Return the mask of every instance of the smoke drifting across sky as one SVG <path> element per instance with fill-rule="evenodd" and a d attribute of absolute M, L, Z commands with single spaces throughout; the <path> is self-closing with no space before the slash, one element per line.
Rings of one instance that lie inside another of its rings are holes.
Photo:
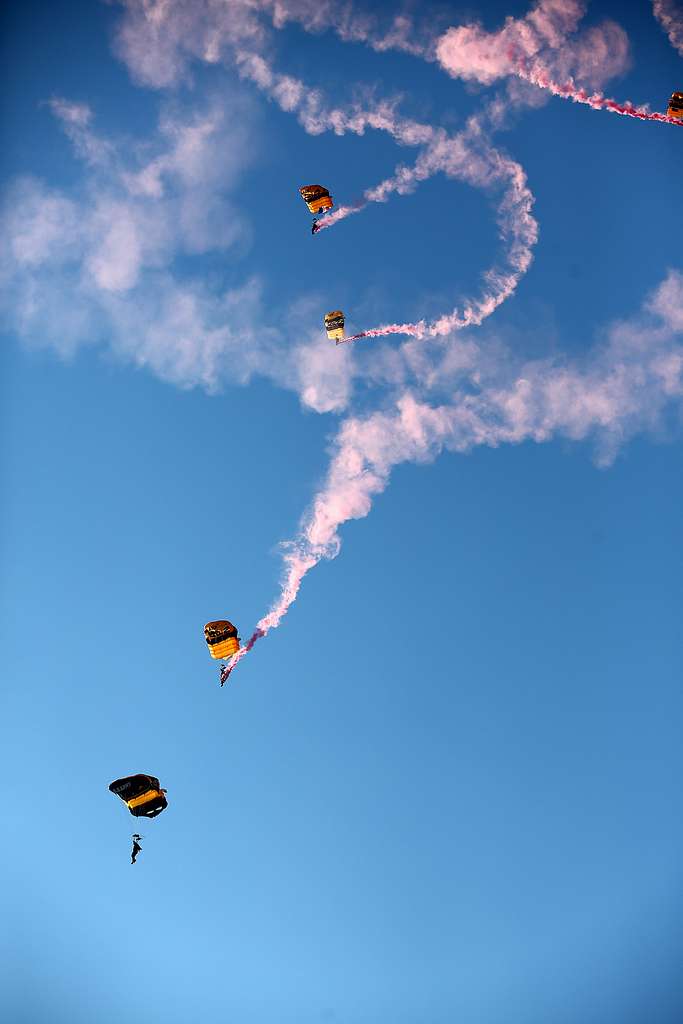
<path fill-rule="evenodd" d="M 320 223 L 328 229 L 371 203 L 407 194 L 437 173 L 496 195 L 501 260 L 483 274 L 482 293 L 437 320 L 386 324 L 356 336 L 408 335 L 385 360 L 380 352 L 357 353 L 324 345 L 317 324 L 292 343 L 264 318 L 257 278 L 225 294 L 177 278 L 172 265 L 177 254 L 228 250 L 248 235 L 249 225 L 224 195 L 251 159 L 248 135 L 238 140 L 244 97 L 206 97 L 189 109 L 171 101 L 163 111 L 154 140 L 133 150 L 95 133 L 91 109 L 68 99 L 53 99 L 52 108 L 85 165 L 85 187 L 77 198 L 30 178 L 16 182 L 4 204 L 1 267 L 9 320 L 16 332 L 67 352 L 91 340 L 104 314 L 108 342 L 118 354 L 178 385 L 214 388 L 230 355 L 239 353 L 240 384 L 259 374 L 297 392 L 303 405 L 316 411 L 343 413 L 326 479 L 303 518 L 299 535 L 283 546 L 284 574 L 280 595 L 237 656 L 235 664 L 284 617 L 310 568 L 339 552 L 341 525 L 366 515 L 401 461 L 430 461 L 440 453 L 562 436 L 577 440 L 595 437 L 599 462 L 609 463 L 621 443 L 636 431 L 655 428 L 683 392 L 683 276 L 670 269 L 637 316 L 608 328 L 608 337 L 585 360 L 539 359 L 527 364 L 500 358 L 492 345 L 454 332 L 483 323 L 515 290 L 530 264 L 537 233 L 532 197 L 523 167 L 491 142 L 515 93 L 492 97 L 457 133 L 402 117 L 396 99 L 335 106 L 318 90 L 273 67 L 271 34 L 290 22 L 316 34 L 331 29 L 345 42 L 363 43 L 378 51 L 396 49 L 439 64 L 449 75 L 486 86 L 519 77 L 556 95 L 643 119 L 666 120 L 665 116 L 605 99 L 596 90 L 628 66 L 630 45 L 622 28 L 611 21 L 581 31 L 585 5 L 571 0 L 541 0 L 523 18 L 510 18 L 494 33 L 473 22 L 433 36 L 427 19 L 418 26 L 402 15 L 386 23 L 347 4 L 224 0 L 125 0 L 115 46 L 137 83 L 168 90 L 190 79 L 193 62 L 226 63 L 297 121 L 308 134 L 387 132 L 399 146 L 417 148 L 417 157 L 365 192 L 362 204 L 342 207 Z M 355 382 L 378 388 L 377 410 L 361 415 L 353 411 Z M 677 16 L 670 3 L 654 1 L 655 14 L 677 47 Z"/>

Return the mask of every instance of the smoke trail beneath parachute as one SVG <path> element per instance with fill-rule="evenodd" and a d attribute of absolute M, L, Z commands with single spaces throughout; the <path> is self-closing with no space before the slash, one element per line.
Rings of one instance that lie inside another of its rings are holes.
<path fill-rule="evenodd" d="M 554 81 L 547 69 L 542 67 L 532 67 L 523 61 L 518 64 L 516 72 L 520 78 L 560 98 L 569 99 L 573 102 L 589 106 L 593 109 L 604 110 L 624 116 L 649 121 L 672 124 L 683 127 L 683 121 L 658 112 L 649 111 L 646 106 L 636 106 L 630 102 L 620 103 L 597 92 L 590 93 L 587 89 L 577 87 L 570 77 L 564 84 Z"/>
<path fill-rule="evenodd" d="M 223 676 L 223 683 L 227 680 L 234 669 L 245 656 L 251 651 L 258 640 L 266 636 L 271 629 L 278 627 L 285 614 L 296 599 L 304 577 L 327 553 L 321 546 L 316 553 L 303 551 L 300 547 L 291 546 L 285 555 L 285 561 L 288 567 L 281 585 L 280 596 L 266 615 L 260 619 L 248 641 L 236 652 Z"/>

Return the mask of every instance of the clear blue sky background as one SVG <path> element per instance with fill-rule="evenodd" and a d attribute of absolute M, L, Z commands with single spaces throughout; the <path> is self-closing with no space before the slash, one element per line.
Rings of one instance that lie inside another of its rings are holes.
<path fill-rule="evenodd" d="M 201 633 L 206 619 L 228 616 L 246 635 L 278 590 L 277 542 L 291 536 L 326 467 L 335 418 L 302 411 L 295 395 L 260 379 L 213 395 L 174 387 L 93 345 L 66 360 L 7 330 L 2 351 L 2 756 L 4 766 L 1 1007 L 8 1024 L 186 1024 L 404 1024 L 674 1024 L 683 1018 L 681 655 L 681 429 L 631 440 L 608 470 L 595 468 L 591 445 L 556 441 L 446 455 L 430 466 L 402 465 L 368 519 L 345 526 L 342 555 L 311 573 L 293 610 L 220 691 Z M 237 188 L 250 238 L 228 258 L 204 258 L 226 287 L 260 274 L 273 311 L 308 292 L 321 312 L 374 290 L 387 317 L 419 315 L 422 298 L 473 287 L 498 246 L 490 206 L 482 194 L 440 178 L 313 241 L 296 186 L 320 179 L 349 199 L 390 171 L 400 155 L 385 136 L 315 138 L 223 68 L 199 73 L 198 86 L 248 97 L 254 160 Z M 600 114 L 557 100 L 514 117 L 503 142 L 528 173 L 542 232 L 531 271 L 491 324 L 531 352 L 588 350 L 612 320 L 633 316 L 681 255 L 680 175 L 683 132 Z M 102 132 L 142 137 L 157 123 L 161 94 L 135 86 L 109 46 L 118 8 L 57 0 L 4 10 L 2 56 L 2 176 L 34 175 L 52 186 L 78 193 L 83 170 L 43 101 L 57 95 L 91 104 Z M 482 98 L 429 64 L 291 30 L 279 39 L 280 66 L 336 92 L 352 79 L 407 93 L 406 108 L 455 125 Z M 589 17 L 615 17 L 630 35 L 634 66 L 607 91 L 661 108 L 683 81 L 682 65 L 645 5 L 600 3 Z M 134 869 L 128 859 L 133 820 L 106 788 L 111 779 L 134 772 L 156 773 L 168 790 L 169 810 L 143 828 L 145 849 Z M 481 12 L 491 27 L 526 6 L 510 3 Z"/>

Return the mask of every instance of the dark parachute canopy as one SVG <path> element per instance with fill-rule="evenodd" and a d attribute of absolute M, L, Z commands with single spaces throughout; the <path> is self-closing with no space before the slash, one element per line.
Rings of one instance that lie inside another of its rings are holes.
<path fill-rule="evenodd" d="M 237 628 L 227 620 L 217 620 L 206 623 L 204 630 L 205 637 L 211 657 L 217 660 L 229 658 L 238 651 L 240 642 Z"/>
<path fill-rule="evenodd" d="M 109 790 L 123 800 L 133 816 L 152 818 L 158 815 L 167 807 L 166 790 L 161 788 L 158 778 L 144 774 L 138 774 L 116 780 L 109 785 Z"/>
<path fill-rule="evenodd" d="M 314 215 L 329 210 L 334 204 L 329 192 L 326 188 L 320 185 L 314 184 L 301 187 L 299 190 L 301 196 L 306 203 L 310 213 Z"/>

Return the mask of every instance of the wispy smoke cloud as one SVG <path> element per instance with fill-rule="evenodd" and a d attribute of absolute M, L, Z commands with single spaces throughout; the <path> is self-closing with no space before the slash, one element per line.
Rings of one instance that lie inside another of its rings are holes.
<path fill-rule="evenodd" d="M 170 39 L 176 39 L 176 57 L 169 65 L 167 37 L 160 66 L 177 68 L 188 50 L 206 60 L 230 59 L 241 77 L 253 83 L 284 111 L 295 115 L 304 129 L 313 136 L 329 130 L 338 135 L 376 130 L 387 132 L 400 145 L 421 147 L 422 151 L 413 167 L 400 166 L 392 177 L 367 190 L 362 204 L 346 205 L 318 222 L 322 231 L 361 211 L 368 202 L 385 202 L 393 195 L 405 195 L 439 172 L 478 188 L 502 192 L 498 208 L 499 234 L 507 249 L 501 262 L 484 273 L 482 294 L 431 322 L 397 322 L 370 328 L 350 337 L 346 341 L 403 334 L 418 338 L 448 335 L 451 331 L 480 324 L 511 296 L 530 265 L 538 231 L 532 212 L 533 198 L 520 165 L 494 148 L 487 130 L 492 117 L 472 117 L 465 130 L 451 137 L 442 129 L 404 118 L 398 111 L 398 100 L 381 100 L 364 105 L 357 101 L 342 107 L 328 104 L 320 90 L 311 88 L 297 78 L 275 71 L 264 55 L 253 50 L 255 41 L 263 48 L 264 37 L 254 32 L 254 7 L 244 10 L 241 3 L 229 5 L 237 12 L 229 27 L 220 19 L 212 21 L 210 4 L 197 4 L 191 14 L 182 3 L 163 5 L 163 21 Z M 261 9 L 271 14 L 277 27 L 292 19 L 312 31 L 337 23 L 342 38 L 377 42 L 374 21 L 328 3 L 320 9 L 310 3 L 262 4 Z M 139 76 L 158 83 L 165 76 L 153 73 L 149 55 L 155 51 L 162 8 L 154 7 L 155 17 L 150 18 L 148 5 L 128 3 L 128 21 L 119 38 L 119 48 Z M 536 20 L 546 38 L 554 40 L 560 32 L 549 15 L 538 14 Z M 138 44 L 140 32 L 150 38 L 141 56 Z M 136 26 L 135 45 L 130 48 L 131 24 Z M 183 32 L 180 36 L 175 23 L 181 11 Z M 388 37 L 383 35 L 380 49 L 388 47 Z M 572 26 L 578 15 L 563 20 Z M 244 39 L 249 39 L 252 48 L 244 48 Z M 557 14 L 558 25 L 564 24 Z"/>
<path fill-rule="evenodd" d="M 653 14 L 667 35 L 672 46 L 683 56 L 683 9 L 671 0 L 653 0 Z"/>
<path fill-rule="evenodd" d="M 611 325 L 606 342 L 596 347 L 582 362 L 539 360 L 521 364 L 505 360 L 506 370 L 500 371 L 500 358 L 490 359 L 485 346 L 472 346 L 465 365 L 456 372 L 456 385 L 448 401 L 433 405 L 428 398 L 429 378 L 417 373 L 413 389 L 399 389 L 389 409 L 345 420 L 338 433 L 326 481 L 313 500 L 296 539 L 285 546 L 283 583 L 279 599 L 259 622 L 251 644 L 277 626 L 295 599 L 306 574 L 323 558 L 335 558 L 341 546 L 340 527 L 350 520 L 367 517 L 376 496 L 386 490 L 393 467 L 404 462 L 430 462 L 443 450 L 464 453 L 482 445 L 493 447 L 530 440 L 540 443 L 560 436 L 576 441 L 594 438 L 598 464 L 609 465 L 622 443 L 638 431 L 659 428 L 669 404 L 683 400 L 683 274 L 672 270 L 635 319 Z"/>
<path fill-rule="evenodd" d="M 584 12 L 584 4 L 569 0 L 541 0 L 521 19 L 507 18 L 502 28 L 495 32 L 487 32 L 477 23 L 448 29 L 435 43 L 436 59 L 451 76 L 488 85 L 502 78 L 517 77 L 553 95 L 600 110 L 638 119 L 680 125 L 679 121 L 629 101 L 619 102 L 602 94 L 596 87 L 625 70 L 629 61 L 628 39 L 621 27 L 609 20 L 581 32 L 576 31 Z M 679 20 L 668 0 L 655 0 L 655 13 L 673 40 L 675 35 L 683 43 L 683 21 Z"/>
<path fill-rule="evenodd" d="M 50 106 L 86 165 L 81 187 L 69 193 L 51 188 L 36 178 L 21 178 L 7 190 L 0 208 L 0 314 L 8 328 L 33 345 L 51 347 L 67 358 L 83 345 L 104 344 L 120 358 L 151 370 L 164 380 L 183 387 L 200 386 L 214 392 L 229 382 L 245 384 L 256 374 L 297 392 L 306 406 L 320 412 L 342 410 L 348 402 L 353 361 L 348 355 L 340 361 L 320 340 L 319 318 L 306 309 L 290 318 L 297 335 L 294 341 L 268 321 L 262 299 L 263 283 L 255 277 L 226 284 L 191 271 L 192 257 L 238 249 L 248 242 L 250 228 L 228 191 L 237 187 L 253 156 L 249 135 L 256 113 L 243 99 L 225 97 L 190 110 L 177 106 L 163 110 L 156 136 L 139 145 L 102 137 L 94 130 L 94 116 L 87 106 L 54 99 Z"/>
<path fill-rule="evenodd" d="M 477 22 L 449 29 L 436 43 L 436 55 L 440 64 L 453 76 L 487 85 L 515 73 L 515 57 L 533 58 L 543 54 L 546 60 L 556 59 L 558 49 L 566 44 L 568 36 L 575 31 L 585 12 L 585 4 L 571 0 L 541 0 L 525 17 L 517 19 L 508 17 L 499 31 L 488 32 Z"/>
<path fill-rule="evenodd" d="M 401 461 L 431 461 L 442 451 L 467 452 L 474 447 L 562 437 L 595 440 L 598 461 L 606 465 L 634 431 L 658 428 L 683 393 L 683 275 L 672 270 L 635 318 L 611 326 L 604 341 L 582 361 L 522 360 L 496 339 L 480 340 L 468 328 L 479 325 L 513 294 L 529 265 L 538 229 L 532 213 L 533 200 L 522 165 L 493 145 L 492 135 L 505 122 L 506 104 L 501 98 L 490 101 L 455 134 L 402 116 L 399 96 L 330 103 L 322 91 L 275 69 L 271 54 L 272 32 L 293 21 L 312 33 L 332 29 L 343 41 L 364 43 L 379 51 L 394 48 L 437 62 L 452 76 L 488 85 L 506 78 L 529 81 L 545 91 L 631 116 L 662 120 L 663 116 L 605 99 L 595 91 L 608 78 L 623 71 L 629 58 L 627 37 L 613 21 L 579 32 L 584 5 L 573 0 L 541 0 L 523 18 L 509 19 L 493 34 L 474 23 L 439 34 L 427 19 L 418 28 L 404 16 L 382 19 L 329 0 L 126 0 L 115 46 L 138 82 L 162 89 L 190 79 L 193 61 L 226 64 L 296 120 L 308 134 L 385 131 L 400 145 L 418 150 L 414 160 L 366 191 L 360 204 L 343 206 L 320 222 L 326 230 L 372 203 L 409 193 L 437 173 L 493 195 L 503 255 L 483 276 L 482 294 L 437 320 L 387 324 L 357 336 L 409 335 L 395 346 L 333 347 L 321 340 L 318 312 L 295 302 L 287 329 L 267 323 L 260 280 L 204 281 L 176 261 L 248 244 L 249 227 L 229 197 L 252 157 L 248 127 L 256 114 L 243 97 L 223 96 L 190 109 L 166 107 L 153 138 L 137 146 L 100 136 L 88 106 L 54 98 L 50 105 L 85 166 L 82 188 L 69 193 L 28 178 L 15 182 L 4 202 L 0 240 L 0 280 L 9 326 L 29 342 L 52 345 L 65 356 L 82 344 L 106 343 L 120 356 L 179 386 L 217 389 L 227 381 L 245 383 L 258 373 L 297 393 L 304 405 L 319 412 L 347 413 L 338 430 L 327 475 L 296 535 L 283 549 L 284 571 L 280 595 L 232 662 L 236 664 L 283 618 L 311 567 L 338 554 L 342 524 L 366 516 Z M 373 411 L 359 414 L 353 398 L 358 380 L 366 409 L 372 386 L 380 393 Z"/>

